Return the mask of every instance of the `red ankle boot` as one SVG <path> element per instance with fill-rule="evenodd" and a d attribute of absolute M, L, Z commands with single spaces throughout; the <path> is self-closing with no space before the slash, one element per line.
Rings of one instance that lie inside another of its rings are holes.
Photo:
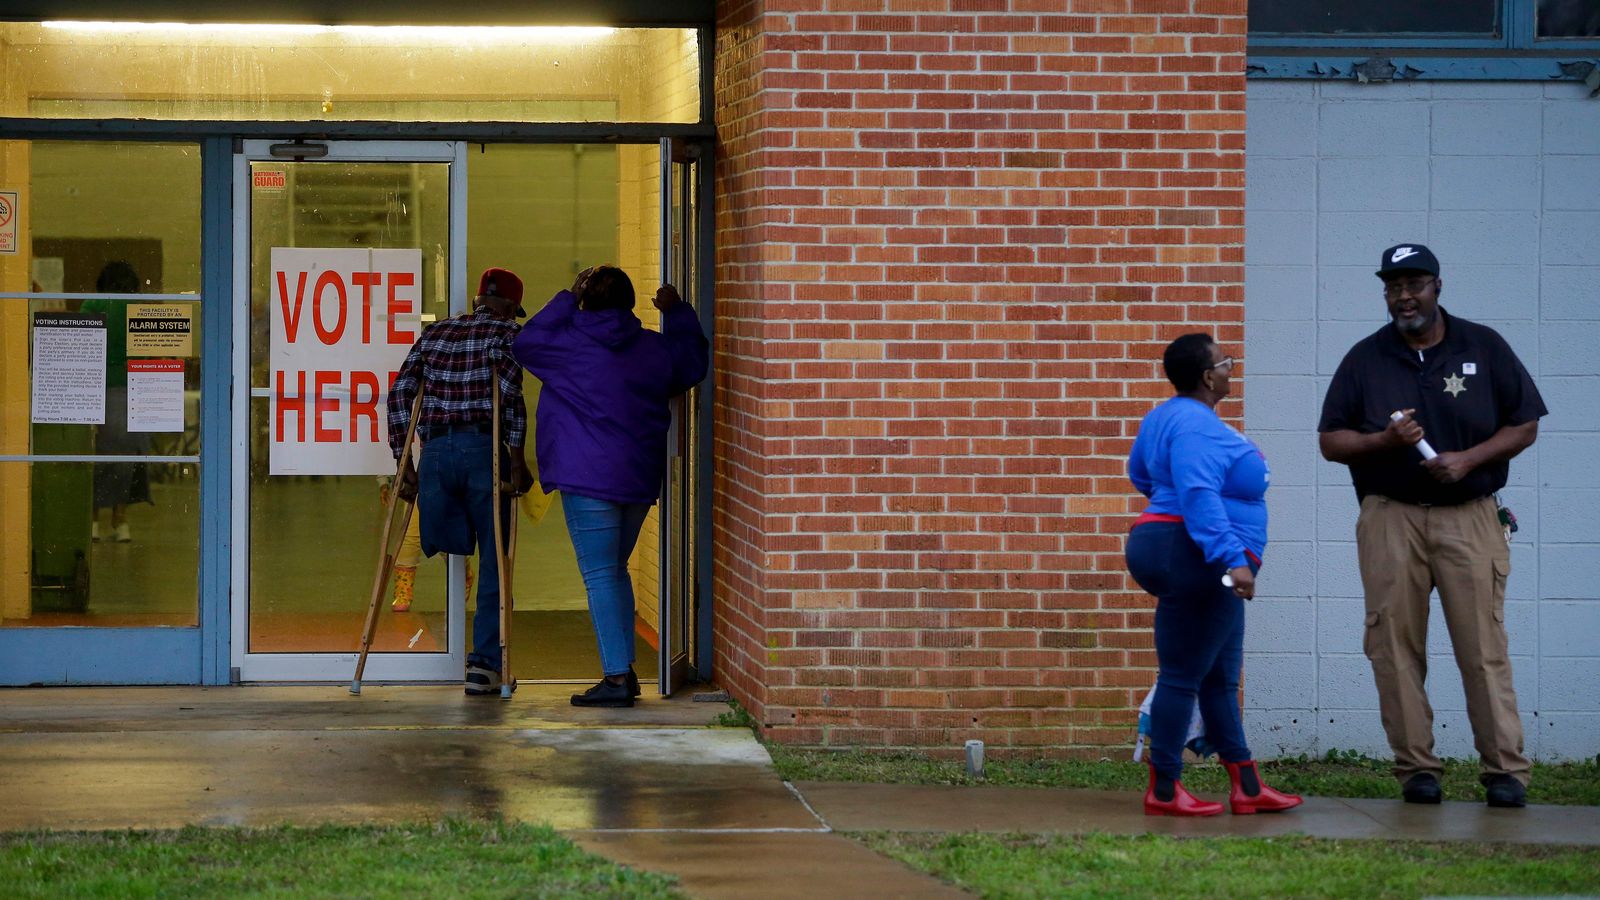
<path fill-rule="evenodd" d="M 1174 781 L 1174 797 L 1168 801 L 1158 800 L 1155 789 L 1157 778 L 1156 770 L 1151 765 L 1149 785 L 1144 800 L 1144 813 L 1148 816 L 1161 816 L 1200 817 L 1220 815 L 1224 806 L 1220 803 L 1201 800 L 1188 792 L 1179 781 Z"/>
<path fill-rule="evenodd" d="M 1261 812 L 1281 812 L 1300 805 L 1303 801 L 1300 796 L 1282 793 L 1267 786 L 1261 778 L 1254 762 L 1246 761 L 1236 763 L 1222 761 L 1229 774 L 1232 785 L 1229 801 L 1232 814 L 1245 815 Z M 1246 779 L 1252 782 L 1257 791 L 1254 795 L 1246 793 Z"/>

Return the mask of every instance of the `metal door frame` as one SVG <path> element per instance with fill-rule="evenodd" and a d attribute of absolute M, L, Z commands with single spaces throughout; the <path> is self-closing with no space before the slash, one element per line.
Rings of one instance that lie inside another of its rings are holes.
<path fill-rule="evenodd" d="M 667 697 L 688 680 L 710 680 L 712 659 L 711 556 L 712 399 L 714 379 L 708 376 L 691 394 L 674 400 L 668 442 L 668 475 L 663 481 L 659 520 L 658 649 L 660 694 Z M 664 281 L 678 285 L 693 302 L 704 335 L 712 339 L 714 269 L 712 188 L 708 170 L 713 160 L 713 143 L 663 137 L 660 152 L 661 203 L 660 266 Z M 685 556 L 694 563 L 681 594 L 673 592 L 673 580 L 683 577 L 678 570 L 683 563 L 672 551 L 672 513 L 677 498 L 671 497 L 671 467 L 685 427 L 691 428 L 695 440 L 685 442 L 694 456 L 684 466 L 691 486 L 686 527 L 691 529 Z M 682 657 L 674 657 L 672 647 L 681 612 L 673 608 L 674 596 L 689 607 L 681 617 L 687 629 Z M 693 216 L 685 204 L 682 221 L 674 221 L 674 198 L 694 194 Z M 674 230 L 694 237 L 681 255 L 673 245 Z M 695 284 L 683 283 L 684 269 L 692 263 Z"/>

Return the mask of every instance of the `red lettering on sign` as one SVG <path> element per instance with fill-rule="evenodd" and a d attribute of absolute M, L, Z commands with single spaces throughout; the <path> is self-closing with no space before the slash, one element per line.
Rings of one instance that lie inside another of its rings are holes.
<path fill-rule="evenodd" d="M 297 395 L 292 398 L 286 394 L 284 372 L 280 371 L 276 373 L 276 408 L 275 427 L 276 441 L 281 444 L 284 440 L 284 417 L 291 412 L 297 413 L 297 441 L 303 443 L 305 439 L 306 424 L 305 389 L 305 372 L 297 372 Z"/>
<path fill-rule="evenodd" d="M 404 300 L 397 298 L 396 293 L 397 286 L 414 286 L 414 273 L 406 272 L 390 273 L 388 284 L 387 305 L 388 322 L 387 335 L 389 344 L 411 345 L 416 339 L 416 334 L 409 330 L 403 332 L 396 329 L 396 318 L 399 314 L 413 312 L 412 300 L 408 298 Z"/>
<path fill-rule="evenodd" d="M 340 443 L 341 432 L 337 429 L 324 428 L 323 415 L 327 412 L 337 412 L 341 404 L 338 398 L 327 396 L 326 388 L 340 385 L 342 372 L 318 370 L 313 374 L 315 411 L 313 434 L 313 441 L 320 443 Z"/>
<path fill-rule="evenodd" d="M 290 343 L 295 343 L 302 306 L 307 277 L 305 272 L 298 273 L 298 280 L 292 313 L 289 304 L 285 271 L 276 272 L 280 306 L 283 316 L 286 340 Z"/>
<path fill-rule="evenodd" d="M 336 344 L 342 335 L 347 317 L 347 294 L 344 282 L 337 271 L 327 270 L 318 277 L 313 296 L 313 323 L 317 334 L 324 344 L 331 346 Z M 335 287 L 338 298 L 338 316 L 334 329 L 325 328 L 322 315 L 322 300 L 325 290 L 329 286 Z"/>
<path fill-rule="evenodd" d="M 362 287 L 362 342 L 366 344 L 371 343 L 372 287 L 381 283 L 381 274 L 377 272 L 353 272 L 350 277 L 353 283 Z"/>
<path fill-rule="evenodd" d="M 353 442 L 357 441 L 357 420 L 364 418 L 371 420 L 368 441 L 375 442 L 379 441 L 379 412 L 377 406 L 379 394 L 379 385 L 376 373 L 364 371 L 351 372 L 349 435 L 349 440 Z M 366 388 L 367 392 L 364 398 L 359 393 L 359 388 Z"/>

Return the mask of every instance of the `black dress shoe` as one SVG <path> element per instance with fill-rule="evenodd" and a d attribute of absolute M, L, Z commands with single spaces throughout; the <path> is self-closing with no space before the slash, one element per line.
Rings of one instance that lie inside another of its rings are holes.
<path fill-rule="evenodd" d="M 1442 792 L 1438 779 L 1433 774 L 1424 772 L 1413 775 L 1404 784 L 1402 790 L 1404 802 L 1418 804 L 1440 804 L 1442 797 Z"/>
<path fill-rule="evenodd" d="M 598 684 L 583 693 L 571 695 L 572 706 L 602 708 L 626 708 L 634 706 L 633 694 L 626 680 L 621 683 L 614 683 L 603 678 Z"/>
<path fill-rule="evenodd" d="M 627 684 L 632 696 L 636 698 L 640 696 L 642 692 L 640 686 L 639 679 L 630 665 L 627 675 Z"/>
<path fill-rule="evenodd" d="M 1521 808 L 1526 806 L 1525 788 L 1520 781 L 1508 774 L 1496 774 L 1489 777 L 1486 782 L 1486 802 L 1489 807 L 1502 808 Z"/>

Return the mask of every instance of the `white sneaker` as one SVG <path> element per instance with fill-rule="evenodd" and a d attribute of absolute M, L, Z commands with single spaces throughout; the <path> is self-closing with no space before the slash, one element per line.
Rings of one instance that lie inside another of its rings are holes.
<path fill-rule="evenodd" d="M 132 540 L 129 526 L 125 523 L 117 526 L 114 532 L 114 540 L 119 543 L 128 543 Z"/>
<path fill-rule="evenodd" d="M 502 684 L 501 673 L 496 669 L 490 669 L 477 662 L 469 662 L 466 670 L 465 685 L 465 693 L 469 696 L 479 696 L 496 695 L 500 693 Z M 510 684 L 513 693 L 517 686 L 514 678 Z"/>
<path fill-rule="evenodd" d="M 93 522 L 91 526 L 91 540 L 98 543 L 101 539 L 100 530 L 97 522 Z"/>

